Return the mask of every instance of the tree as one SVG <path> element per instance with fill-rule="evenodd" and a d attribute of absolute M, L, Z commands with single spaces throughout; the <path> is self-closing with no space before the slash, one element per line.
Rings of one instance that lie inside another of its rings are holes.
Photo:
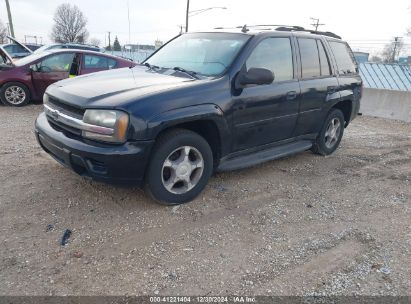
<path fill-rule="evenodd" d="M 7 42 L 7 30 L 2 21 L 0 19 L 0 44 L 8 43 Z"/>
<path fill-rule="evenodd" d="M 100 47 L 101 43 L 101 41 L 99 39 L 95 38 L 91 38 L 90 40 L 89 38 L 89 43 L 92 45 Z"/>
<path fill-rule="evenodd" d="M 380 56 L 376 55 L 375 55 L 370 58 L 370 62 L 379 63 L 383 62 L 382 61 L 382 58 Z"/>
<path fill-rule="evenodd" d="M 121 51 L 121 46 L 119 42 L 118 38 L 116 35 L 113 45 L 113 50 L 116 51 Z"/>
<path fill-rule="evenodd" d="M 393 63 L 395 62 L 397 57 L 401 51 L 404 46 L 403 42 L 399 37 L 395 37 L 390 43 L 385 46 L 383 51 L 382 51 L 381 55 L 383 62 L 388 63 Z"/>
<path fill-rule="evenodd" d="M 55 12 L 53 20 L 55 21 L 51 34 L 51 39 L 58 43 L 86 43 L 88 36 L 88 32 L 86 28 L 87 23 L 87 19 L 84 15 L 76 5 L 70 5 L 69 3 L 65 3 L 58 6 Z"/>

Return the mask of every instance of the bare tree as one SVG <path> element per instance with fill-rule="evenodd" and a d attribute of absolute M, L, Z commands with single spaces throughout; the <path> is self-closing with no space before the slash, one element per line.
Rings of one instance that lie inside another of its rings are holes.
<path fill-rule="evenodd" d="M 89 41 L 90 44 L 96 46 L 100 47 L 101 43 L 101 41 L 99 39 L 95 38 L 90 38 Z"/>
<path fill-rule="evenodd" d="M 392 63 L 396 61 L 396 59 L 404 46 L 404 44 L 400 37 L 395 37 L 392 41 L 384 47 L 384 49 L 381 54 L 381 57 L 384 63 Z"/>
<path fill-rule="evenodd" d="M 51 36 L 52 40 L 58 43 L 85 43 L 87 40 L 89 34 L 86 28 L 87 23 L 87 19 L 84 15 L 76 5 L 70 5 L 68 2 L 57 7 L 55 14 L 53 19 L 55 23 L 52 29 Z"/>
<path fill-rule="evenodd" d="M 377 63 L 381 63 L 383 61 L 381 57 L 377 55 L 375 55 L 371 57 L 369 61 L 372 62 Z"/>
<path fill-rule="evenodd" d="M 0 44 L 3 44 L 7 42 L 7 30 L 2 21 L 0 19 Z"/>

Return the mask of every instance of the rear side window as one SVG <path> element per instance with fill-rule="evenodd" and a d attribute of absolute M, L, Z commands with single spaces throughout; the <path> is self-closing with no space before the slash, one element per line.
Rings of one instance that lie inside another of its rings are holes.
<path fill-rule="evenodd" d="M 114 59 L 101 56 L 93 55 L 84 55 L 84 67 L 87 69 L 110 69 L 115 67 L 117 63 Z"/>
<path fill-rule="evenodd" d="M 285 81 L 290 80 L 294 78 L 293 67 L 292 50 L 290 40 L 289 38 L 268 38 L 258 44 L 251 54 L 246 63 L 247 71 L 251 68 L 264 68 L 273 72 L 275 77 L 274 82 Z"/>
<path fill-rule="evenodd" d="M 352 54 L 347 44 L 342 42 L 330 41 L 330 45 L 332 50 L 335 57 L 339 75 L 343 75 L 356 73 L 356 65 Z"/>
<path fill-rule="evenodd" d="M 319 55 L 317 47 L 316 39 L 298 38 L 298 42 L 300 49 L 301 60 L 302 68 L 302 78 L 310 78 L 317 77 L 321 76 L 321 72 Z"/>
<path fill-rule="evenodd" d="M 321 41 L 317 40 L 317 44 L 320 57 L 321 76 L 327 76 L 331 75 L 331 71 L 329 63 L 329 60 L 325 51 L 325 49 L 323 44 Z"/>

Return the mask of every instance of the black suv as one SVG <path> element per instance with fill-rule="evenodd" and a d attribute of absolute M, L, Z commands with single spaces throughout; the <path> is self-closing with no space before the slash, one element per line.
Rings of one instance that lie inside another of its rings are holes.
<path fill-rule="evenodd" d="M 35 123 L 35 132 L 40 146 L 58 161 L 83 176 L 106 182 L 135 183 L 143 185 L 154 199 L 164 204 L 178 204 L 192 200 L 203 190 L 213 172 L 238 169 L 310 149 L 317 154 L 326 155 L 333 153 L 340 143 L 344 129 L 358 113 L 362 89 L 362 82 L 352 53 L 348 45 L 332 33 L 313 33 L 298 27 L 282 27 L 271 30 L 243 27 L 242 31 L 234 32 L 221 31 L 183 34 L 170 41 L 139 66 L 92 74 L 61 81 L 49 86 L 44 96 L 44 113 L 40 114 Z"/>

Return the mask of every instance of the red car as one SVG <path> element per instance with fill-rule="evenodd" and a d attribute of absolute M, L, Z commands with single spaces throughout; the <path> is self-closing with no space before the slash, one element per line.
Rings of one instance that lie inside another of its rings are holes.
<path fill-rule="evenodd" d="M 0 99 L 5 105 L 16 106 L 24 106 L 32 100 L 41 100 L 46 89 L 49 85 L 63 79 L 105 70 L 136 66 L 132 61 L 98 52 L 72 49 L 54 50 L 47 51 L 37 54 L 33 54 L 21 59 L 15 61 L 11 59 L 5 51 L 0 49 L 0 55 L 6 63 L 0 64 Z"/>

